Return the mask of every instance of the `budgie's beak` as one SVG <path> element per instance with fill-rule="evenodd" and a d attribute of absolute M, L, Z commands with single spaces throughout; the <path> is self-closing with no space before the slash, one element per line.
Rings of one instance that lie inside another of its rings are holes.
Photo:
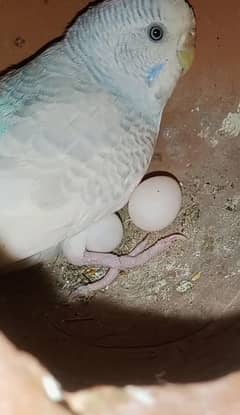
<path fill-rule="evenodd" d="M 184 75 L 190 69 L 194 60 L 195 54 L 195 46 L 196 48 L 195 42 L 196 38 L 196 34 L 195 30 L 193 30 L 180 42 L 182 43 L 177 53 L 177 55 L 178 59 Z"/>

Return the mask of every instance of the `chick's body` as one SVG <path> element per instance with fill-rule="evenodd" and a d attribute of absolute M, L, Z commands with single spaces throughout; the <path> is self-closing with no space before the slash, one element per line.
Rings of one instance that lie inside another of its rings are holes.
<path fill-rule="evenodd" d="M 149 166 L 158 134 L 162 112 L 166 103 L 174 88 L 182 70 L 177 53 L 184 49 L 187 37 L 194 27 L 193 15 L 188 5 L 182 0 L 112 0 L 91 8 L 80 16 L 62 39 L 19 69 L 12 71 L 1 79 L 0 88 L 0 187 L 2 196 L 0 203 L 0 248 L 16 259 L 24 259 L 54 246 L 76 234 L 85 230 L 93 223 L 123 207 Z M 149 37 L 151 27 L 160 28 L 164 34 L 159 42 Z"/>

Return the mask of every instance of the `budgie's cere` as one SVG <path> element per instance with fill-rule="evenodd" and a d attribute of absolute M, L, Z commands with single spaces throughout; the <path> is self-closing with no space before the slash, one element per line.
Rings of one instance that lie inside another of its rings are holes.
<path fill-rule="evenodd" d="M 89 226 L 123 207 L 148 168 L 157 138 L 163 109 L 182 72 L 190 66 L 193 54 L 193 44 L 195 23 L 192 11 L 184 0 L 109 0 L 88 10 L 76 20 L 63 39 L 52 46 L 29 63 L 3 77 L 0 84 L 0 186 L 2 195 L 0 205 L 0 233 L 1 247 L 11 256 L 18 259 L 26 258 L 53 247 L 79 233 L 86 231 Z"/>

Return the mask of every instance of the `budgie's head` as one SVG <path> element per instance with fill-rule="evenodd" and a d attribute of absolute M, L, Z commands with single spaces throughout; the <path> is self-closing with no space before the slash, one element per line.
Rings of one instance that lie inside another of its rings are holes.
<path fill-rule="evenodd" d="M 105 88 L 110 88 L 114 93 L 131 97 L 135 96 L 139 99 L 145 97 L 166 102 L 181 74 L 190 68 L 193 59 L 195 32 L 195 19 L 191 8 L 185 0 L 108 0 L 91 8 L 79 18 L 70 30 L 67 36 L 68 44 L 74 43 L 75 53 L 78 49 L 80 55 L 97 82 Z"/>

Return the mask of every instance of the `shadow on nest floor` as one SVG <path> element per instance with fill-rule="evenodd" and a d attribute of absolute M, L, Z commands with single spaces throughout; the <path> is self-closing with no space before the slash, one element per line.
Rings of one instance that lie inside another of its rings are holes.
<path fill-rule="evenodd" d="M 80 300 L 74 304 L 69 304 L 58 298 L 50 283 L 50 279 L 45 270 L 34 269 L 1 277 L 0 316 L 0 328 L 18 347 L 31 353 L 40 359 L 62 383 L 66 389 L 73 390 L 95 384 L 152 384 L 164 381 L 179 382 L 199 381 L 214 378 L 240 368 L 240 318 L 238 314 L 218 320 L 184 319 L 173 316 L 165 319 L 160 315 L 117 307 L 105 300 L 94 297 L 89 301 Z"/>

